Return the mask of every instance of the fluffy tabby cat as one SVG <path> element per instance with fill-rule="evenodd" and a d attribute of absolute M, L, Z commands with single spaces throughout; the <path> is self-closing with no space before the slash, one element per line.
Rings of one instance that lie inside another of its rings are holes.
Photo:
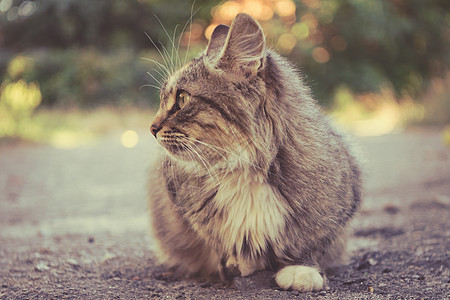
<path fill-rule="evenodd" d="M 265 46 L 265 37 L 259 24 L 250 15 L 238 14 L 230 27 L 222 25 L 217 26 L 204 53 L 170 76 L 160 89 L 160 108 L 151 126 L 151 131 L 165 150 L 150 180 L 150 206 L 156 256 L 167 266 L 187 276 L 212 278 L 219 277 L 228 282 L 235 276 L 245 276 L 262 269 L 276 270 L 276 282 L 282 288 L 303 291 L 315 291 L 327 287 L 323 270 L 341 252 L 345 227 L 359 206 L 361 194 L 360 171 L 343 138 L 331 126 L 311 97 L 310 92 L 292 66 Z"/>

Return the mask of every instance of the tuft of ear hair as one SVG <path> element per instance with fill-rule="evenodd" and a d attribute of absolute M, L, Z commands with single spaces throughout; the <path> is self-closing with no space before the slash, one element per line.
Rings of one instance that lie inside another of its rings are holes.
<path fill-rule="evenodd" d="M 245 13 L 240 13 L 235 18 L 232 23 L 230 28 L 224 25 L 220 25 L 216 27 L 211 37 L 204 59 L 205 63 L 209 68 L 213 69 L 237 76 L 239 79 L 250 78 L 254 76 L 263 65 L 264 61 L 265 43 L 265 39 L 262 28 L 255 19 Z"/>

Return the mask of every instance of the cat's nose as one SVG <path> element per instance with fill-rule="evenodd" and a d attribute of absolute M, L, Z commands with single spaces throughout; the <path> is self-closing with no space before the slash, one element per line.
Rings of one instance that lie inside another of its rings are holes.
<path fill-rule="evenodd" d="M 156 124 L 152 124 L 150 128 L 151 133 L 156 137 L 157 133 L 161 130 L 162 127 L 161 126 Z"/>

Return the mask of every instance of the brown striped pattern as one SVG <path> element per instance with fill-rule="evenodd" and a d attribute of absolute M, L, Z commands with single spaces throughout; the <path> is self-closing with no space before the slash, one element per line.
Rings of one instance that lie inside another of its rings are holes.
<path fill-rule="evenodd" d="M 277 270 L 290 265 L 302 266 L 298 268 L 286 268 L 277 275 L 277 281 L 282 288 L 289 288 L 284 281 L 293 272 L 304 272 L 307 279 L 294 282 L 292 288 L 308 291 L 308 279 L 312 290 L 326 285 L 322 269 L 332 263 L 330 257 L 338 257 L 342 248 L 346 225 L 359 208 L 361 197 L 360 169 L 346 139 L 334 129 L 315 103 L 297 71 L 286 61 L 275 53 L 262 47 L 265 41 L 258 24 L 248 16 L 240 14 L 230 28 L 222 26 L 213 38 L 224 39 L 211 41 L 211 48 L 172 75 L 161 88 L 161 107 L 152 124 L 162 129 L 155 135 L 164 151 L 149 181 L 149 201 L 156 254 L 160 261 L 186 275 L 214 278 L 220 275 L 226 281 L 237 274 L 246 275 L 260 269 Z M 179 89 L 188 92 L 191 98 L 180 110 L 176 105 L 176 96 Z"/>

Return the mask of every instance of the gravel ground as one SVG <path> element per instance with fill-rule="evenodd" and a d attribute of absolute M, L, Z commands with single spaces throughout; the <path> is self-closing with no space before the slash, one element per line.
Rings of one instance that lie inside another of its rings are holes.
<path fill-rule="evenodd" d="M 147 234 L 148 221 L 146 211 L 146 175 L 155 147 L 152 137 L 144 132 L 140 133 L 141 140 L 135 148 L 127 149 L 120 144 L 120 132 L 106 136 L 93 144 L 70 150 L 56 149 L 49 146 L 7 142 L 0 145 L 0 299 L 71 298 L 104 299 L 122 298 L 127 299 L 311 299 L 450 299 L 449 287 L 450 177 L 450 148 L 444 145 L 440 131 L 436 129 L 415 129 L 395 134 L 357 139 L 366 162 L 366 186 L 363 208 L 353 223 L 353 232 L 349 244 L 349 263 L 333 270 L 328 274 L 330 290 L 308 293 L 278 290 L 271 273 L 261 272 L 247 278 L 239 278 L 233 287 L 227 289 L 202 283 L 170 277 L 154 264 L 150 249 L 152 244 Z"/>

